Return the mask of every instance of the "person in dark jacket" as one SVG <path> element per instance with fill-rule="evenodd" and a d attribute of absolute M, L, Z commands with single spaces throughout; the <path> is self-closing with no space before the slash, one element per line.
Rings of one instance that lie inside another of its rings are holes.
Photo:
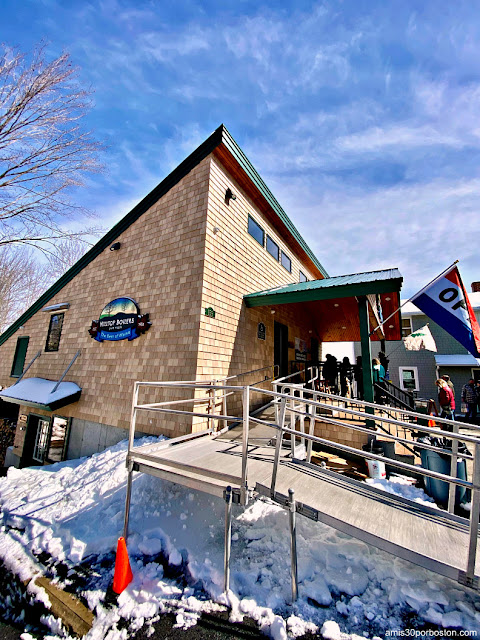
<path fill-rule="evenodd" d="M 364 397 L 363 380 L 362 356 L 357 356 L 356 363 L 353 368 L 354 376 L 356 383 L 356 388 L 357 398 L 362 401 Z"/>
<path fill-rule="evenodd" d="M 351 383 L 353 379 L 353 375 L 352 368 L 349 358 L 345 356 L 339 366 L 340 379 L 341 395 L 345 397 L 351 397 Z"/>
<path fill-rule="evenodd" d="M 338 392 L 337 381 L 338 367 L 337 363 L 337 359 L 332 354 L 327 354 L 325 362 L 323 365 L 322 373 L 327 385 L 330 387 L 330 391 L 335 394 Z"/>
<path fill-rule="evenodd" d="M 471 378 L 468 383 L 463 386 L 462 391 L 462 400 L 467 406 L 467 410 L 464 418 L 468 421 L 475 421 L 477 414 L 477 391 L 475 383 L 475 379 Z"/>

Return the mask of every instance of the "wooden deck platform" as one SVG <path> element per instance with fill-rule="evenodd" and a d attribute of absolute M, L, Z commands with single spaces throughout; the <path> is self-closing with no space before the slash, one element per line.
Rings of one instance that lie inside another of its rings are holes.
<path fill-rule="evenodd" d="M 294 490 L 298 513 L 320 521 L 367 543 L 450 578 L 462 581 L 462 573 L 466 570 L 468 547 L 468 520 L 385 492 L 315 465 L 291 459 L 290 448 L 282 448 L 275 495 L 271 495 L 270 488 L 275 450 L 272 444 L 276 432 L 266 426 L 255 424 L 250 430 L 248 464 L 248 486 L 259 494 L 267 496 L 284 505 L 290 488 Z M 167 442 L 135 448 L 130 454 L 135 470 L 147 473 L 221 497 L 227 484 L 238 489 L 241 485 L 242 449 L 242 428 L 238 427 L 219 435 L 208 435 L 171 445 Z M 480 576 L 480 560 L 477 552 L 476 577 Z"/>

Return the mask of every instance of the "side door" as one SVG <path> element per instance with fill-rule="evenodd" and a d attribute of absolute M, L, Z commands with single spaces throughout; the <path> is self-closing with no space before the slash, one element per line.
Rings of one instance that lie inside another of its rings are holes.
<path fill-rule="evenodd" d="M 51 420 L 44 418 L 39 418 L 36 433 L 34 446 L 32 456 L 33 463 L 44 464 L 48 449 L 50 433 Z"/>
<path fill-rule="evenodd" d="M 279 366 L 279 378 L 288 375 L 288 328 L 287 326 L 275 321 L 274 324 L 274 364 Z"/>
<path fill-rule="evenodd" d="M 33 414 L 29 414 L 26 430 L 21 463 L 22 467 L 34 465 L 43 465 L 47 454 L 49 442 L 51 426 L 51 419 L 46 417 Z"/>

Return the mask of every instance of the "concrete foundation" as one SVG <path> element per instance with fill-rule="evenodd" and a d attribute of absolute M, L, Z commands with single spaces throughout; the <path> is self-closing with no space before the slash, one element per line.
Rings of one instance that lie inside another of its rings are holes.
<path fill-rule="evenodd" d="M 102 424 L 85 420 L 74 418 L 72 422 L 69 439 L 67 454 L 67 459 L 73 459 L 94 454 L 114 445 L 123 440 L 128 438 L 128 431 L 114 426 Z M 141 437 L 146 434 L 136 433 L 136 437 Z"/>
<path fill-rule="evenodd" d="M 20 458 L 14 451 L 14 450 L 13 446 L 11 446 L 7 448 L 4 465 L 6 467 L 10 467 L 12 466 L 18 468 L 20 467 Z"/>

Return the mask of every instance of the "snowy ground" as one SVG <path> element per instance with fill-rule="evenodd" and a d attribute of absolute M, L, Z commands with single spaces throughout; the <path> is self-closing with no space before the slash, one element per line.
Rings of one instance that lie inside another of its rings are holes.
<path fill-rule="evenodd" d="M 87 640 L 121 640 L 143 625 L 150 625 L 165 611 L 176 611 L 178 626 L 192 625 L 202 611 L 214 611 L 229 603 L 232 620 L 241 620 L 244 614 L 254 618 L 264 632 L 276 639 L 321 630 L 325 637 L 346 640 L 356 634 L 365 637 L 385 636 L 387 632 L 437 625 L 442 628 L 480 631 L 480 600 L 453 582 L 379 551 L 323 525 L 298 516 L 299 601 L 291 606 L 289 531 L 286 510 L 260 499 L 245 509 L 234 507 L 231 590 L 227 601 L 222 593 L 223 571 L 224 501 L 143 474 L 134 476 L 128 547 L 135 579 L 113 605 L 105 601 L 105 593 L 113 578 L 113 552 L 123 526 L 126 475 L 125 464 L 126 441 L 91 457 L 43 467 L 9 471 L 7 478 L 0 480 L 0 502 L 3 520 L 0 532 L 0 556 L 6 567 L 25 581 L 39 572 L 38 553 L 70 568 L 69 576 L 59 571 L 57 580 L 64 584 L 81 584 L 81 592 L 97 616 Z M 374 481 L 375 485 L 416 500 L 431 501 L 424 492 L 399 481 Z M 50 638 L 66 637 L 58 622 L 49 617 Z M 2 608 L 8 608 L 10 595 L 0 594 Z"/>

